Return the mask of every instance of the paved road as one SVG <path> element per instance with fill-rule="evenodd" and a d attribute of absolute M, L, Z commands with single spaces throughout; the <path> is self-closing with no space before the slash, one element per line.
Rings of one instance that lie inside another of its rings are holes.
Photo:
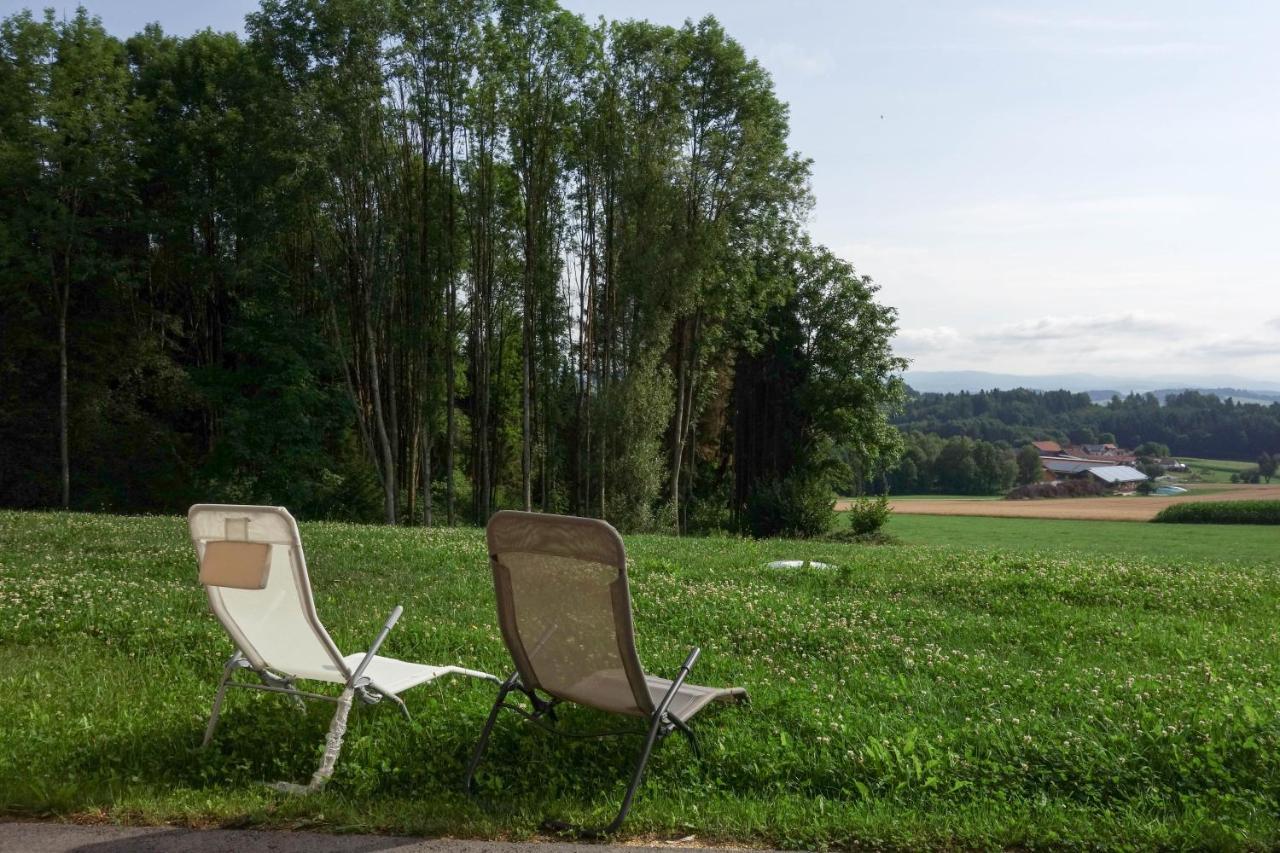
<path fill-rule="evenodd" d="M 657 846 L 628 846 L 558 843 L 517 843 L 359 835 L 335 835 L 307 832 L 243 830 L 196 830 L 166 827 L 124 827 L 105 825 L 86 826 L 54 823 L 0 822 L 0 853 L 374 853 L 379 850 L 400 853 L 513 853 L 532 849 L 540 853 L 639 853 L 682 849 L 680 842 L 664 843 Z"/>

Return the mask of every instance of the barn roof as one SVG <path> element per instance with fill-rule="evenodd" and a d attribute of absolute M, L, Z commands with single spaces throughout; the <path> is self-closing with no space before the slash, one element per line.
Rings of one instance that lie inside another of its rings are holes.
<path fill-rule="evenodd" d="M 1044 468 L 1055 474 L 1076 474 L 1102 467 L 1113 467 L 1102 463 L 1086 460 L 1071 458 L 1042 458 L 1041 462 Z"/>
<path fill-rule="evenodd" d="M 1136 482 L 1148 480 L 1147 475 L 1129 466 L 1099 466 L 1088 469 L 1090 474 L 1110 484 Z"/>

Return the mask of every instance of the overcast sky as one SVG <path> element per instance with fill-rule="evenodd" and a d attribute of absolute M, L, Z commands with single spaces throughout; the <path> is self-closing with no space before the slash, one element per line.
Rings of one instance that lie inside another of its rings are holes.
<path fill-rule="evenodd" d="M 923 370 L 1182 375 L 1229 374 L 1280 382 L 1280 3 L 1258 2 L 843 2 L 834 0 L 560 0 L 589 19 L 639 17 L 670 25 L 711 13 L 773 74 L 779 96 L 791 105 L 792 146 L 813 159 L 813 235 L 882 284 L 882 299 L 900 310 L 899 350 Z M 89 6 L 114 34 L 130 34 L 151 19 L 182 35 L 200 28 L 239 29 L 253 2 L 181 3 L 146 0 L 91 0 Z M 0 0 L 6 14 L 28 4 Z"/>

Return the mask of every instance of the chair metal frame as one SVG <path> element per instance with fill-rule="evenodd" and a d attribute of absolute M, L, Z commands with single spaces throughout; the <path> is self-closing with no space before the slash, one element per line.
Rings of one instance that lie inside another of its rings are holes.
<path fill-rule="evenodd" d="M 699 647 L 692 648 L 660 700 L 655 703 L 648 701 L 638 706 L 642 713 L 624 712 L 647 721 L 646 728 L 584 734 L 568 733 L 557 728 L 556 706 L 565 701 L 592 707 L 590 702 L 556 696 L 538 684 L 536 671 L 530 670 L 530 684 L 522 680 L 520 667 L 530 660 L 521 641 L 509 636 L 504 622 L 503 629 L 504 639 L 517 664 L 516 669 L 502 684 L 477 741 L 465 773 L 464 789 L 473 794 L 475 774 L 486 752 L 500 712 L 504 709 L 512 711 L 546 731 L 566 737 L 593 738 L 633 735 L 644 736 L 644 741 L 636 759 L 618 812 L 607 825 L 591 828 L 548 822 L 551 829 L 571 831 L 584 838 L 597 838 L 615 833 L 626 819 L 656 745 L 677 731 L 687 739 L 696 759 L 701 759 L 701 748 L 686 719 L 669 710 L 702 652 Z M 538 515 L 535 523 L 558 523 L 585 529 L 589 525 L 603 525 L 616 550 L 609 565 L 616 565 L 626 607 L 614 611 L 615 629 L 626 631 L 625 640 L 619 635 L 620 654 L 631 659 L 629 667 L 624 663 L 634 693 L 637 689 L 635 677 L 648 679 L 635 651 L 625 560 L 621 539 L 613 528 L 600 520 Z M 494 546 L 494 522 L 503 517 L 512 517 L 515 522 L 535 520 L 534 514 L 505 511 L 496 515 L 490 522 L 490 560 L 499 590 L 499 621 L 503 620 L 503 596 L 499 574 L 499 556 Z M 719 697 L 745 701 L 747 695 L 739 687 L 717 691 Z M 513 693 L 521 693 L 528 700 L 531 711 L 508 701 Z M 549 638 L 553 625 L 533 645 L 535 652 Z M 705 700 L 686 715 L 690 719 L 709 700 Z M 545 699 L 538 695 L 539 689 L 551 697 Z M 512 643 L 519 644 L 520 656 Z"/>
<path fill-rule="evenodd" d="M 464 785 L 469 794 L 474 791 L 474 776 L 486 750 L 500 712 L 503 708 L 513 711 L 547 731 L 560 736 L 594 738 L 634 735 L 645 735 L 645 740 L 636 761 L 618 813 L 608 825 L 596 828 L 584 828 L 565 824 L 553 825 L 553 828 L 569 830 L 585 838 L 593 838 L 611 835 L 619 829 L 628 814 L 655 746 L 676 730 L 687 738 L 695 757 L 701 759 L 701 750 L 695 735 L 688 725 L 668 709 L 701 653 L 700 647 L 693 647 L 670 687 L 649 718 L 647 730 L 628 730 L 580 735 L 567 733 L 542 723 L 543 718 L 556 722 L 555 708 L 562 700 L 555 698 L 544 700 L 520 682 L 518 670 L 503 682 L 483 728 L 467 768 Z M 524 693 L 533 708 L 532 713 L 505 701 L 512 692 Z"/>
<path fill-rule="evenodd" d="M 227 660 L 213 703 L 210 716 L 200 748 L 207 748 L 211 742 L 219 720 L 227 689 L 232 687 L 287 695 L 302 710 L 306 699 L 331 702 L 337 705 L 326 734 L 326 749 L 320 765 L 306 786 L 285 782 L 277 782 L 271 786 L 286 793 L 309 793 L 321 789 L 332 775 L 341 749 L 353 700 L 357 698 L 364 704 L 376 704 L 385 697 L 393 699 L 406 719 L 412 719 L 403 700 L 394 693 L 383 693 L 371 687 L 369 679 L 363 676 L 364 671 L 402 614 L 404 609 L 397 605 L 383 625 L 360 664 L 350 675 L 338 697 L 296 689 L 295 678 L 277 673 L 268 668 L 256 669 L 239 649 Z M 252 669 L 264 683 L 233 681 L 233 676 L 239 669 Z"/>
<path fill-rule="evenodd" d="M 340 754 L 351 708 L 355 700 L 372 706 L 389 697 L 408 720 L 411 716 L 402 698 L 388 684 L 376 685 L 365 672 L 403 613 L 402 606 L 396 606 L 382 625 L 359 663 L 352 667 L 333 643 L 314 608 L 309 576 L 296 523 L 284 508 L 209 504 L 196 504 L 189 512 L 189 520 L 201 513 L 252 512 L 267 513 L 288 522 L 289 546 L 295 550 L 290 567 L 302 606 L 301 614 L 307 628 L 317 639 L 332 662 L 334 670 L 345 677 L 343 681 L 323 679 L 326 683 L 341 684 L 338 696 L 302 690 L 296 684 L 297 679 L 312 680 L 315 676 L 284 674 L 273 669 L 241 631 L 212 586 L 205 584 L 212 610 L 230 636 L 236 649 L 223 668 L 201 744 L 201 750 L 210 745 L 220 719 L 228 688 L 239 688 L 288 696 L 300 710 L 305 708 L 305 700 L 329 702 L 337 706 L 326 733 L 324 753 L 319 766 L 306 786 L 282 781 L 270 786 L 286 793 L 303 794 L 320 790 L 331 777 Z M 500 684 L 499 679 L 492 674 L 456 666 L 430 667 L 434 673 L 428 678 L 398 689 L 403 690 L 453 674 L 477 678 Z M 245 669 L 251 670 L 261 683 L 237 680 L 234 674 Z"/>

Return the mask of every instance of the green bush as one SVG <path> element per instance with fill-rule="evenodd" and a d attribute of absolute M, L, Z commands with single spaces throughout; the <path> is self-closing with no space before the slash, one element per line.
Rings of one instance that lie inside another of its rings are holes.
<path fill-rule="evenodd" d="M 1174 504 L 1162 510 L 1152 521 L 1163 523 L 1244 524 L 1280 525 L 1280 500 L 1247 500 L 1235 501 L 1193 502 Z"/>
<path fill-rule="evenodd" d="M 754 490 L 747 505 L 747 522 L 750 533 L 757 538 L 783 537 L 810 538 L 826 534 L 833 520 L 834 495 L 825 477 L 793 474 L 787 477 L 760 482 Z"/>
<path fill-rule="evenodd" d="M 878 532 L 888 520 L 892 510 L 886 495 L 882 495 L 874 498 L 868 497 L 861 497 L 854 501 L 848 512 L 851 532 L 856 536 L 863 536 Z"/>

